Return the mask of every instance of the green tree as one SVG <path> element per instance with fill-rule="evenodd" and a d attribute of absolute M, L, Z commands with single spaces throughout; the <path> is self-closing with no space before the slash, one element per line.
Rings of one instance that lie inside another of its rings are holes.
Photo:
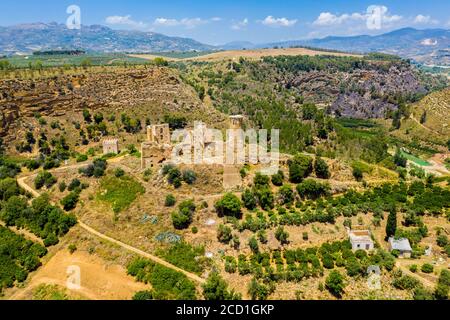
<path fill-rule="evenodd" d="M 165 206 L 168 207 L 173 207 L 176 203 L 176 199 L 174 195 L 170 194 L 169 193 L 166 197 L 165 202 Z"/>
<path fill-rule="evenodd" d="M 284 179 L 284 175 L 283 171 L 279 170 L 277 174 L 276 174 L 271 177 L 272 183 L 273 185 L 278 186 L 282 186 L 283 184 Z"/>
<path fill-rule="evenodd" d="M 257 204 L 257 199 L 253 192 L 250 189 L 246 189 L 243 193 L 241 197 L 243 204 L 248 210 L 252 210 L 256 208 Z"/>
<path fill-rule="evenodd" d="M 292 183 L 298 183 L 302 182 L 304 178 L 308 177 L 313 171 L 313 161 L 311 157 L 299 154 L 292 159 L 288 162 L 289 168 L 289 178 Z"/>
<path fill-rule="evenodd" d="M 215 207 L 216 210 L 219 216 L 219 217 L 228 216 L 239 218 L 241 218 L 242 213 L 241 210 L 242 203 L 241 202 L 237 196 L 231 193 L 226 193 L 220 200 L 216 202 Z"/>
<path fill-rule="evenodd" d="M 249 239 L 249 243 L 248 243 L 250 248 L 254 254 L 257 254 L 259 252 L 259 248 L 257 239 L 254 236 Z"/>
<path fill-rule="evenodd" d="M 394 162 L 397 166 L 401 167 L 406 168 L 407 164 L 407 158 L 403 156 L 400 150 L 398 148 L 394 156 Z"/>
<path fill-rule="evenodd" d="M 135 293 L 132 299 L 133 300 L 142 301 L 146 301 L 153 300 L 153 292 L 149 290 L 144 290 L 146 291 L 139 291 Z"/>
<path fill-rule="evenodd" d="M 280 228 L 279 226 L 275 232 L 275 238 L 283 245 L 288 244 L 289 242 L 288 237 L 289 239 L 289 233 L 285 231 L 283 227 L 281 225 Z"/>
<path fill-rule="evenodd" d="M 435 298 L 439 300 L 448 300 L 449 296 L 450 284 L 450 271 L 445 269 L 444 268 L 441 272 L 434 294 Z"/>
<path fill-rule="evenodd" d="M 397 215 L 396 208 L 394 207 L 390 209 L 390 212 L 388 216 L 386 227 L 386 239 L 388 239 L 391 237 L 395 236 L 397 228 Z"/>
<path fill-rule="evenodd" d="M 341 298 L 345 288 L 344 277 L 339 273 L 340 272 L 335 270 L 330 273 L 326 279 L 325 284 L 326 288 L 330 291 L 329 292 L 338 298 Z"/>
<path fill-rule="evenodd" d="M 278 197 L 280 204 L 285 205 L 291 204 L 294 202 L 295 196 L 291 186 L 289 185 L 285 185 L 281 187 L 278 192 Z"/>
<path fill-rule="evenodd" d="M 315 172 L 317 177 L 323 179 L 328 179 L 330 178 L 330 174 L 328 165 L 327 164 L 322 158 L 318 157 L 317 157 L 314 164 L 314 170 Z"/>
<path fill-rule="evenodd" d="M 241 295 L 234 292 L 234 290 L 229 290 L 228 285 L 222 277 L 216 272 L 212 272 L 207 279 L 205 284 L 202 285 L 203 293 L 205 300 L 216 301 L 239 300 L 241 299 Z"/>
<path fill-rule="evenodd" d="M 232 237 L 232 232 L 231 228 L 222 224 L 220 225 L 219 226 L 217 232 L 217 237 L 219 242 L 226 244 L 227 244 L 231 241 Z"/>

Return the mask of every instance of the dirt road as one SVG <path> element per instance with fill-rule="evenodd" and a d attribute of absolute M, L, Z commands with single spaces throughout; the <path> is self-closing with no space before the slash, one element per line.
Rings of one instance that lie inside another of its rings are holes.
<path fill-rule="evenodd" d="M 80 220 L 78 220 L 79 225 L 85 230 L 90 233 L 98 237 L 115 244 L 125 249 L 166 267 L 184 274 L 190 279 L 198 283 L 203 284 L 205 280 L 197 275 L 177 267 L 174 265 L 156 256 L 146 252 L 101 233 L 87 225 Z M 39 197 L 40 193 L 26 183 L 25 180 L 35 175 L 34 174 L 29 176 L 25 176 L 17 179 L 18 183 L 20 187 L 27 191 L 35 197 Z M 58 168 L 50 171 L 53 172 L 78 168 L 88 165 L 89 164 L 85 163 L 81 165 L 80 164 Z M 107 162 L 112 162 L 117 164 L 118 160 L 114 159 Z"/>

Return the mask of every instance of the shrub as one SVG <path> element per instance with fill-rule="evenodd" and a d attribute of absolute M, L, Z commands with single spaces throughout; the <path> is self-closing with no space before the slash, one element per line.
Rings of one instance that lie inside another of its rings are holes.
<path fill-rule="evenodd" d="M 284 179 L 284 175 L 283 171 L 279 170 L 277 174 L 273 175 L 271 179 L 273 185 L 278 186 L 282 186 L 283 184 Z"/>
<path fill-rule="evenodd" d="M 279 189 L 278 196 L 280 204 L 285 205 L 289 205 L 293 203 L 295 198 L 294 193 L 291 186 L 289 185 L 284 185 Z"/>
<path fill-rule="evenodd" d="M 438 245 L 439 246 L 443 248 L 447 246 L 449 243 L 448 237 L 446 235 L 442 234 L 438 236 L 436 241 Z"/>
<path fill-rule="evenodd" d="M 184 170 L 183 173 L 182 177 L 183 181 L 190 185 L 194 184 L 196 182 L 197 178 L 197 176 L 195 172 L 191 170 Z"/>
<path fill-rule="evenodd" d="M 72 254 L 77 250 L 77 248 L 75 244 L 70 244 L 68 247 L 69 252 Z"/>
<path fill-rule="evenodd" d="M 253 192 L 250 189 L 246 189 L 243 193 L 241 197 L 243 204 L 248 210 L 252 210 L 256 208 L 257 204 L 257 199 Z"/>
<path fill-rule="evenodd" d="M 79 154 L 78 156 L 77 154 L 76 161 L 78 163 L 84 162 L 88 160 L 88 156 L 84 154 Z"/>
<path fill-rule="evenodd" d="M 269 177 L 260 173 L 256 173 L 255 177 L 253 182 L 255 187 L 257 188 L 269 186 L 269 181 L 270 181 Z"/>
<path fill-rule="evenodd" d="M 275 238 L 283 245 L 287 244 L 289 243 L 288 239 L 289 237 L 289 233 L 285 231 L 283 227 L 279 226 L 281 227 L 278 227 L 275 233 Z"/>
<path fill-rule="evenodd" d="M 241 295 L 236 293 L 232 290 L 229 290 L 227 284 L 220 275 L 216 272 L 212 272 L 209 276 L 205 284 L 202 285 L 203 291 L 203 295 L 206 300 L 214 301 L 237 300 L 241 300 Z"/>
<path fill-rule="evenodd" d="M 421 270 L 422 272 L 427 273 L 431 273 L 435 270 L 434 269 L 433 265 L 426 263 L 422 265 Z"/>
<path fill-rule="evenodd" d="M 313 169 L 313 160 L 309 156 L 299 155 L 301 154 L 297 155 L 293 159 L 288 162 L 289 168 L 289 178 L 292 183 L 299 183 L 304 180 L 303 179 L 307 177 L 312 173 Z"/>
<path fill-rule="evenodd" d="M 36 177 L 34 182 L 35 186 L 35 188 L 39 190 L 40 189 L 45 186 L 48 190 L 49 189 L 55 184 L 56 184 L 57 180 L 50 172 L 46 171 L 41 171 Z"/>
<path fill-rule="evenodd" d="M 219 217 L 228 216 L 239 218 L 241 218 L 241 208 L 242 204 L 238 197 L 232 193 L 228 193 L 223 196 L 221 200 L 217 201 L 215 205 L 215 208 L 219 216 Z"/>
<path fill-rule="evenodd" d="M 117 168 L 114 173 L 115 177 L 119 178 L 124 176 L 125 175 L 125 171 L 123 169 L 119 168 Z"/>
<path fill-rule="evenodd" d="M 338 272 L 340 271 L 332 271 L 328 276 L 326 279 L 325 284 L 326 288 L 328 289 L 330 293 L 339 298 L 341 298 L 345 288 L 344 279 L 344 277 Z"/>
<path fill-rule="evenodd" d="M 70 193 L 65 197 L 61 200 L 61 204 L 63 207 L 65 211 L 69 211 L 74 210 L 79 200 L 79 192 L 75 190 Z"/>
<path fill-rule="evenodd" d="M 139 291 L 135 293 L 132 299 L 132 300 L 139 301 L 148 301 L 153 300 L 153 292 L 149 290 L 145 290 L 143 291 Z"/>
<path fill-rule="evenodd" d="M 440 274 L 436 288 L 434 294 L 435 298 L 439 300 L 447 300 L 449 296 L 450 286 L 450 271 L 445 269 L 443 269 Z"/>
<path fill-rule="evenodd" d="M 192 227 L 191 231 L 193 234 L 197 234 L 198 232 L 198 228 L 194 226 L 195 227 Z"/>
<path fill-rule="evenodd" d="M 66 181 L 62 181 L 59 185 L 59 190 L 60 192 L 64 192 L 66 190 L 67 186 L 65 182 Z"/>
<path fill-rule="evenodd" d="M 269 187 L 266 187 L 262 188 L 256 189 L 256 193 L 258 201 L 258 202 L 262 209 L 266 210 L 270 210 L 274 208 L 274 195 L 270 188 Z"/>
<path fill-rule="evenodd" d="M 169 193 L 166 197 L 165 202 L 165 206 L 168 207 L 173 207 L 176 203 L 176 199 L 174 195 L 170 194 Z"/>
<path fill-rule="evenodd" d="M 192 221 L 193 215 L 196 209 L 196 207 L 193 201 L 194 200 L 186 200 L 181 203 L 180 203 L 178 212 L 176 212 L 172 213 L 172 220 L 173 224 L 176 229 L 185 229 L 189 226 Z"/>
<path fill-rule="evenodd" d="M 363 172 L 361 168 L 357 167 L 353 167 L 353 169 L 352 173 L 355 179 L 356 180 L 360 182 L 361 180 L 362 182 L 363 176 Z"/>
<path fill-rule="evenodd" d="M 297 185 L 297 191 L 300 196 L 304 198 L 311 199 L 317 199 L 317 198 L 329 195 L 330 191 L 330 187 L 328 183 L 321 183 L 311 179 L 308 179 Z"/>
<path fill-rule="evenodd" d="M 416 273 L 418 270 L 418 266 L 414 264 L 410 266 L 409 269 L 411 272 Z"/>
<path fill-rule="evenodd" d="M 421 285 L 420 281 L 410 276 L 406 275 L 394 279 L 393 284 L 394 287 L 403 290 L 412 290 L 416 288 Z"/>
<path fill-rule="evenodd" d="M 81 181 L 77 179 L 73 179 L 69 185 L 68 188 L 69 191 L 72 191 L 76 189 L 81 187 Z"/>
<path fill-rule="evenodd" d="M 249 240 L 249 244 L 248 242 L 250 248 L 254 254 L 257 254 L 259 252 L 259 248 L 257 239 L 255 237 L 251 237 Z"/>
<path fill-rule="evenodd" d="M 231 241 L 232 237 L 232 231 L 230 227 L 223 225 L 219 225 L 217 233 L 217 237 L 220 243 L 228 244 Z"/>
<path fill-rule="evenodd" d="M 330 178 L 330 174 L 328 165 L 327 164 L 322 158 L 318 157 L 317 157 L 314 164 L 314 170 L 315 172 L 317 177 L 323 179 L 328 179 Z"/>

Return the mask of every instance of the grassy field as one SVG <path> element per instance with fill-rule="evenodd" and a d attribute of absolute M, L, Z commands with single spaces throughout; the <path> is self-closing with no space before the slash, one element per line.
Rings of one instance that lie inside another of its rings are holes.
<path fill-rule="evenodd" d="M 188 60 L 195 61 L 202 61 L 206 62 L 211 61 L 218 61 L 232 59 L 238 59 L 242 57 L 247 59 L 256 60 L 269 56 L 278 56 L 283 55 L 290 56 L 303 55 L 314 56 L 321 55 L 344 56 L 351 56 L 362 57 L 357 55 L 346 53 L 321 51 L 303 48 L 279 48 L 277 49 L 265 49 L 243 50 L 233 50 L 210 52 L 202 52 L 172 53 L 137 54 L 129 56 L 137 58 L 143 58 L 148 60 L 152 60 L 157 57 L 164 57 L 172 61 Z"/>
<path fill-rule="evenodd" d="M 100 183 L 101 187 L 100 193 L 98 195 L 98 199 L 105 202 L 109 203 L 114 212 L 118 213 L 129 207 L 139 195 L 144 193 L 145 191 L 144 187 L 141 184 L 131 177 L 127 176 L 119 177 L 112 176 L 108 176 L 103 178 Z"/>

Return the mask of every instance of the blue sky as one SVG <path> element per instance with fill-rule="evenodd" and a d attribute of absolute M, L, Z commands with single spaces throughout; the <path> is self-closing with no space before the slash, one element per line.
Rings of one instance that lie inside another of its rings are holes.
<path fill-rule="evenodd" d="M 65 9 L 70 5 L 75 4 L 81 8 L 81 21 L 83 25 L 100 24 L 116 29 L 131 29 L 157 32 L 174 36 L 190 37 L 205 43 L 220 44 L 232 41 L 249 41 L 257 43 L 338 35 L 377 34 L 408 26 L 421 29 L 442 27 L 450 29 L 450 0 L 408 0 L 380 0 L 380 2 L 361 0 L 240 0 L 217 1 L 195 0 L 145 0 L 39 0 L 1 0 L 0 22 L 2 26 L 33 22 L 65 22 L 68 16 Z M 368 27 L 368 22 L 373 16 L 367 12 L 368 8 L 375 5 L 380 23 L 375 27 Z"/>

